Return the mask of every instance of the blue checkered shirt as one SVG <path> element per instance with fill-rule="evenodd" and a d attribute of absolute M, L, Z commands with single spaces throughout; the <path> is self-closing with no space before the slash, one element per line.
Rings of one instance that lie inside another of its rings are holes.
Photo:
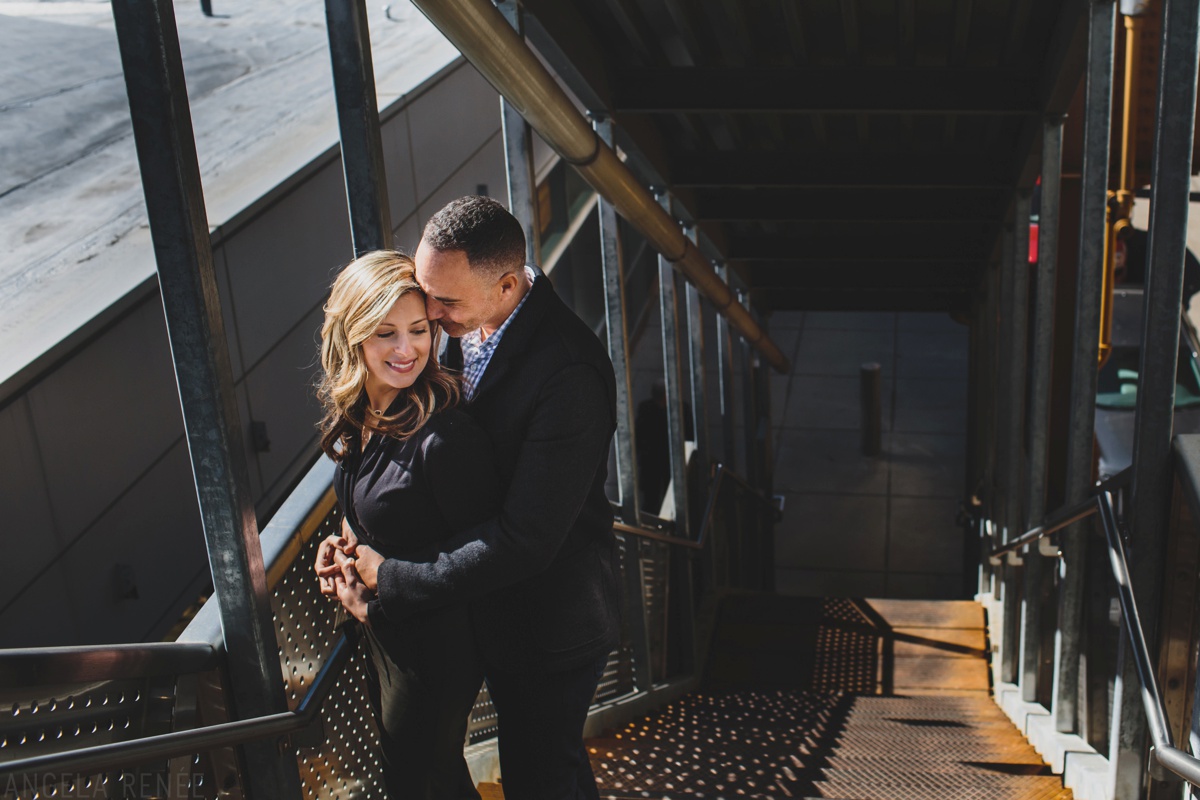
<path fill-rule="evenodd" d="M 463 360 L 462 385 L 464 397 L 469 401 L 473 398 L 476 390 L 504 333 L 522 308 L 529 296 L 528 291 L 525 296 L 503 324 L 484 341 L 480 328 L 461 337 L 460 344 Z M 535 278 L 534 272 L 526 265 L 525 271 L 531 285 Z"/>

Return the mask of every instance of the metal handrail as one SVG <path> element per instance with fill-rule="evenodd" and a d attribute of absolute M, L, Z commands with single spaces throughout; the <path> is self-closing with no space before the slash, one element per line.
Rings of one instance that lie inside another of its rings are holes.
<path fill-rule="evenodd" d="M 1107 541 L 1112 572 L 1117 584 L 1123 625 L 1130 644 L 1139 681 L 1142 687 L 1142 699 L 1152 743 L 1150 750 L 1151 768 L 1156 764 L 1196 786 L 1200 786 L 1200 760 L 1176 747 L 1167 722 L 1167 715 L 1157 683 L 1133 590 L 1124 543 L 1121 538 L 1113 507 L 1111 490 L 1106 490 L 1098 497 L 1096 502 Z"/>
<path fill-rule="evenodd" d="M 725 478 L 731 479 L 763 504 L 772 505 L 771 500 L 741 477 L 720 462 L 713 465 L 713 476 L 709 493 L 703 522 L 699 535 L 695 540 L 663 533 L 646 527 L 630 525 L 619 520 L 614 520 L 614 530 L 647 539 L 695 550 L 703 549 L 705 542 L 714 522 L 717 498 L 719 494 L 721 483 Z"/>
<path fill-rule="evenodd" d="M 1027 531 L 1020 536 L 993 549 L 989 554 L 989 559 L 996 559 L 1003 555 L 1020 549 L 1098 512 L 1098 499 L 1104 494 L 1127 484 L 1132 475 L 1132 468 L 1128 467 L 1117 474 L 1097 483 L 1094 488 L 1094 494 L 1069 507 L 1063 507 L 1046 516 L 1042 524 Z"/>
<path fill-rule="evenodd" d="M 1131 467 L 1112 477 L 1097 483 L 1094 495 L 1072 506 L 1060 509 L 1048 516 L 1043 524 L 1030 530 L 1021 536 L 991 551 L 990 557 L 995 559 L 1087 517 L 1098 513 L 1108 546 L 1110 564 L 1117 587 L 1123 628 L 1130 645 L 1138 678 L 1142 688 L 1141 696 L 1151 738 L 1150 769 L 1155 778 L 1163 779 L 1166 770 L 1196 786 L 1200 786 L 1200 760 L 1176 747 L 1167 722 L 1167 714 L 1157 682 L 1136 603 L 1125 548 L 1114 509 L 1113 493 L 1127 485 L 1132 473 Z"/>
<path fill-rule="evenodd" d="M 156 677 L 171 675 L 200 673 L 216 667 L 220 661 L 217 649 L 206 643 L 163 642 L 154 643 L 0 649 L 0 685 L 16 686 L 82 683 L 94 681 Z"/>
<path fill-rule="evenodd" d="M 308 691 L 295 710 L 125 741 L 60 752 L 0 763 L 0 779 L 18 778 L 26 775 L 55 773 L 90 774 L 117 766 L 166 759 L 221 748 L 300 730 L 312 724 L 357 644 L 359 631 L 356 623 L 346 625 Z"/>

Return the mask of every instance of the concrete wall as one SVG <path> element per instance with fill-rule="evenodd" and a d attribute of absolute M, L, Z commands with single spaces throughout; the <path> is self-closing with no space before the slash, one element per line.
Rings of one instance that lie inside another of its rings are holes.
<path fill-rule="evenodd" d="M 0 530 L 0 541 L 14 567 L 0 587 L 0 647 L 152 640 L 160 637 L 208 584 L 208 568 L 157 284 L 150 281 L 121 301 L 98 331 L 13 393 L 0 411 Z M 214 231 L 214 255 L 253 495 L 260 519 L 280 502 L 314 455 L 319 411 L 313 395 L 322 303 L 334 274 L 352 257 L 339 153 L 334 146 Z M 412 250 L 424 221 L 447 201 L 485 186 L 488 194 L 506 199 L 498 97 L 470 66 L 458 60 L 382 111 L 387 180 L 397 247 Z M 254 452 L 249 430 L 252 420 L 265 422 L 270 449 Z"/>

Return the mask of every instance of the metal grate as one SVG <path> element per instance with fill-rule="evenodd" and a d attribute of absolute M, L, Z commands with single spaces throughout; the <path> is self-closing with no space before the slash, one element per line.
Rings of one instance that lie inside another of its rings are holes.
<path fill-rule="evenodd" d="M 322 709 L 323 739 L 318 745 L 299 748 L 298 761 L 304 797 L 344 800 L 386 797 L 381 783 L 377 751 L 378 739 L 366 692 L 367 678 L 364 657 L 360 652 L 349 663 Z M 337 602 L 321 595 L 312 568 L 320 542 L 327 536 L 339 532 L 341 516 L 335 507 L 326 517 L 295 558 L 274 591 L 273 604 L 282 674 L 289 705 L 294 709 L 307 691 L 339 636 L 334 626 Z"/>
<path fill-rule="evenodd" d="M 6 761 L 122 741 L 171 731 L 177 690 L 173 678 L 107 681 L 46 687 L 25 688 L 0 690 L 0 758 Z M 0 786 L 0 797 L 15 800 L 40 800 L 44 798 L 115 798 L 175 795 L 209 799 L 215 795 L 211 778 L 198 756 L 127 767 L 90 775 L 68 774 L 39 774 L 10 780 Z"/>
<path fill-rule="evenodd" d="M 668 646 L 668 584 L 670 548 L 666 543 L 639 539 L 641 574 L 647 630 L 650 646 L 652 680 L 660 681 L 666 678 Z"/>

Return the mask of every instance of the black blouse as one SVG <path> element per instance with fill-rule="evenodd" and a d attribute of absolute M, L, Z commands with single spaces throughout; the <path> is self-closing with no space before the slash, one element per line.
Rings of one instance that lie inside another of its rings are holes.
<path fill-rule="evenodd" d="M 485 432 L 464 412 L 456 408 L 434 414 L 420 431 L 404 440 L 374 435 L 361 452 L 352 449 L 340 463 L 333 480 L 340 504 L 358 538 L 387 558 L 406 558 L 491 517 L 500 506 L 501 492 L 491 443 Z M 379 586 L 379 599 L 385 611 L 388 605 L 387 586 Z M 374 623 L 377 609 L 369 608 Z"/>

